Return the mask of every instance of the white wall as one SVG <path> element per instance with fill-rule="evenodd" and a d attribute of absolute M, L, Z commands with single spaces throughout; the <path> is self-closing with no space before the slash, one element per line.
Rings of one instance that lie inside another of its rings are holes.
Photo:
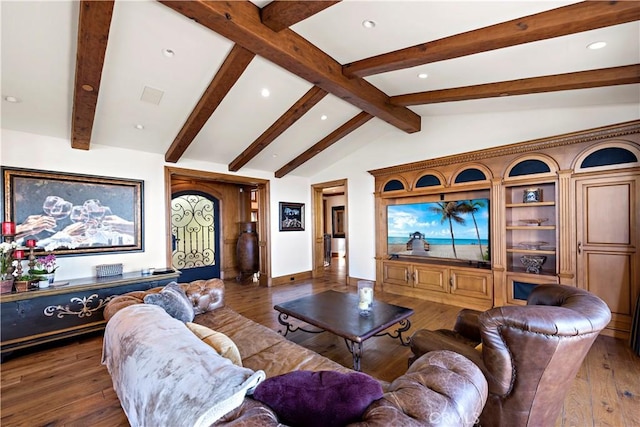
<path fill-rule="evenodd" d="M 272 275 L 276 277 L 312 270 L 311 207 L 310 185 L 340 179 L 348 179 L 348 200 L 349 276 L 365 279 L 375 279 L 375 247 L 374 180 L 367 170 L 513 143 L 638 119 L 640 115 L 639 107 L 634 104 L 625 105 L 561 110 L 523 111 L 489 114 L 427 117 L 422 119 L 422 132 L 409 135 L 374 120 L 371 124 L 379 127 L 378 138 L 309 179 L 292 174 L 278 180 L 270 173 L 244 169 L 238 175 L 269 179 L 271 183 L 270 213 L 271 217 L 269 245 L 271 250 Z M 161 267 L 165 265 L 165 236 L 164 163 L 163 155 L 94 145 L 87 151 L 71 149 L 69 140 L 48 137 L 2 129 L 0 145 L 0 165 L 55 171 L 144 180 L 144 224 L 145 230 L 144 252 L 68 257 L 61 258 L 58 279 L 94 276 L 94 265 L 123 262 L 125 271 L 136 271 L 143 267 Z M 305 203 L 305 230 L 301 232 L 278 232 L 278 205 L 280 201 Z M 171 166 L 229 174 L 227 165 L 185 160 Z M 354 133 L 338 144 L 349 144 L 349 138 L 369 133 Z"/>
<path fill-rule="evenodd" d="M 497 146 L 510 144 L 639 119 L 640 107 L 636 104 L 625 105 L 551 110 L 520 111 L 486 114 L 426 117 L 422 119 L 422 131 L 412 134 L 407 134 L 381 123 L 369 122 L 374 126 L 378 126 L 380 137 L 311 178 L 311 184 L 341 179 L 348 179 L 348 205 L 349 277 L 375 280 L 375 240 L 374 177 L 365 171 Z M 339 143 L 348 144 L 350 136 Z"/>
<path fill-rule="evenodd" d="M 137 271 L 144 267 L 165 267 L 165 248 L 168 237 L 165 231 L 164 170 L 165 163 L 163 155 L 109 147 L 102 145 L 92 145 L 89 151 L 72 149 L 68 140 L 2 129 L 0 145 L 0 165 L 4 166 L 144 180 L 144 252 L 60 257 L 56 274 L 57 280 L 94 276 L 97 264 L 122 263 L 125 272 Z M 239 175 L 271 180 L 271 237 L 270 241 L 273 277 L 310 270 L 312 265 L 310 231 L 310 185 L 307 178 L 289 177 L 274 180 L 272 174 L 244 169 Z M 278 232 L 278 205 L 279 201 L 305 203 L 307 209 L 305 213 L 307 229 L 303 232 Z M 229 174 L 227 165 L 192 161 L 182 161 L 171 166 Z"/>

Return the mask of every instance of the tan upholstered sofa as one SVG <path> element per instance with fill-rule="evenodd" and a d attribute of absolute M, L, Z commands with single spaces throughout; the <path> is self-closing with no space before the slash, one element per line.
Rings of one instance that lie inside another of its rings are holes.
<path fill-rule="evenodd" d="M 453 352 L 441 351 L 426 354 L 414 362 L 407 372 L 389 384 L 381 382 L 384 396 L 369 405 L 357 426 L 472 426 L 483 409 L 487 394 L 487 383 L 481 371 L 467 359 Z M 207 281 L 199 281 L 181 285 L 192 302 L 196 313 L 194 322 L 225 334 L 235 342 L 242 358 L 242 365 L 252 371 L 263 372 L 268 378 L 298 370 L 352 373 L 353 371 L 288 340 L 276 332 L 241 315 L 224 305 L 224 283 L 217 278 Z M 142 343 L 135 343 L 135 348 L 144 347 L 145 358 L 162 359 L 179 367 L 179 361 L 186 345 L 192 345 L 192 333 L 173 319 L 177 336 L 171 344 L 165 339 L 146 339 L 166 323 L 158 308 L 141 310 L 144 296 L 149 293 L 159 292 L 160 287 L 145 292 L 141 291 L 118 296 L 109 302 L 104 313 L 108 322 L 105 338 L 104 358 L 111 374 L 125 413 L 132 402 L 125 401 L 123 380 L 141 389 L 136 391 L 138 400 L 150 382 L 160 382 L 165 393 L 172 393 L 173 382 L 188 381 L 183 374 L 174 377 L 164 372 L 145 376 L 143 367 L 153 366 L 146 360 L 136 362 L 139 368 L 126 367 L 111 356 L 129 343 L 130 336 L 122 329 L 145 327 Z M 214 425 L 253 426 L 282 426 L 277 414 L 268 406 L 243 394 L 241 404 L 217 420 Z M 137 402 L 139 413 L 157 411 L 155 422 L 163 419 L 162 411 L 172 412 L 171 405 L 179 406 L 183 412 L 190 403 L 187 398 L 172 399 L 156 395 L 144 397 L 146 403 Z M 127 412 L 131 425 L 145 425 L 143 421 Z M 206 378 L 189 381 L 209 383 L 211 378 Z M 193 366 L 188 374 L 201 370 L 198 366 Z M 204 353 L 195 357 L 212 359 L 198 347 Z M 151 320 L 145 320 L 146 312 L 152 312 Z M 126 320 L 127 311 L 133 320 Z"/>

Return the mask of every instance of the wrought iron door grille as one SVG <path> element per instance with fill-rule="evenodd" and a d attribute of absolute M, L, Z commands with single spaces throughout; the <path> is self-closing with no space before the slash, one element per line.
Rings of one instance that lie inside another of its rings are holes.
<path fill-rule="evenodd" d="M 171 205 L 171 219 L 174 248 L 172 255 L 173 268 L 180 269 L 210 266 L 215 265 L 215 245 L 214 206 L 212 201 L 200 195 L 183 195 L 173 199 Z"/>

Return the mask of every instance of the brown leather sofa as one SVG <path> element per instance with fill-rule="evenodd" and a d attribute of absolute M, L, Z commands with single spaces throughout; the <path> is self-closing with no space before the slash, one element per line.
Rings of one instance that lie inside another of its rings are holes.
<path fill-rule="evenodd" d="M 391 383 L 380 382 L 384 392 L 383 398 L 375 401 L 366 409 L 361 422 L 350 425 L 363 427 L 414 426 L 470 426 L 475 423 L 486 401 L 487 383 L 481 371 L 471 362 L 458 354 L 447 351 L 440 351 L 427 354 L 417 359 L 404 375 L 400 376 Z M 244 368 L 264 371 L 267 378 L 297 370 L 333 370 L 346 373 L 353 371 L 290 341 L 278 333 L 243 316 L 224 305 L 224 283 L 217 278 L 207 281 L 199 281 L 181 285 L 192 302 L 196 313 L 195 322 L 225 334 L 233 340 L 238 347 Z M 245 397 L 243 403 L 217 421 L 215 426 L 284 426 L 271 408 L 249 397 Z M 160 288 L 135 292 L 115 297 L 109 302 L 104 311 L 105 318 L 109 321 L 118 311 L 133 304 L 141 304 L 146 293 L 158 292 Z M 105 334 L 105 346 L 110 345 Z M 175 402 L 182 405 L 186 402 Z"/>
<path fill-rule="evenodd" d="M 460 312 L 453 330 L 419 330 L 411 337 L 411 347 L 415 358 L 432 351 L 445 349 L 454 351 L 472 360 L 483 372 L 489 384 L 489 397 L 480 418 L 480 426 L 553 426 L 559 414 L 567 392 L 586 355 L 599 333 L 610 322 L 611 312 L 602 300 L 587 291 L 573 287 L 558 285 L 540 285 L 533 290 L 528 298 L 526 306 L 513 306 L 497 307 L 484 312 L 465 309 Z M 473 348 L 481 344 L 481 348 Z"/>

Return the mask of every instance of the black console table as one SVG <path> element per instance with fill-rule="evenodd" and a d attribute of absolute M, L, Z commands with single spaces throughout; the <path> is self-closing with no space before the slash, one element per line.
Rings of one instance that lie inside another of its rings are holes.
<path fill-rule="evenodd" d="M 107 302 L 117 295 L 139 290 L 147 290 L 154 287 L 163 286 L 179 277 L 179 272 L 170 272 L 165 274 L 144 275 L 137 273 L 127 273 L 116 276 L 73 279 L 66 285 L 0 295 L 0 347 L 3 358 L 15 350 L 103 329 L 106 323 L 103 316 L 103 309 Z"/>

